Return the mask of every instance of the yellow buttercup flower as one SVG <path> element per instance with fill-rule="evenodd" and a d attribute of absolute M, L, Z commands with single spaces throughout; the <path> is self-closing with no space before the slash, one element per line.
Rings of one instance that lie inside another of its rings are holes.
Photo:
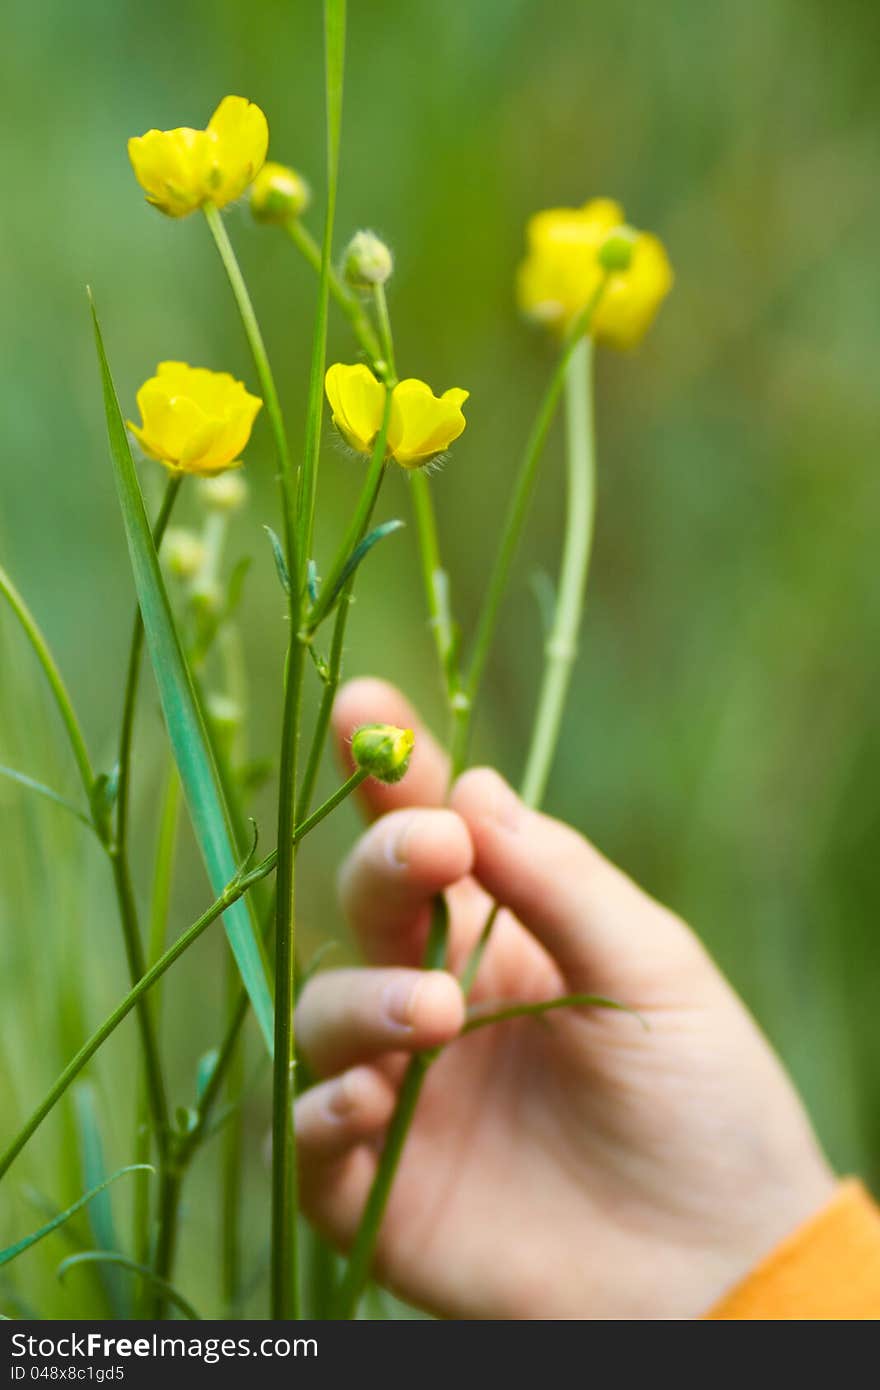
<path fill-rule="evenodd" d="M 134 172 L 150 203 L 172 218 L 186 216 L 207 203 L 222 207 L 240 196 L 263 167 L 268 147 L 268 127 L 265 115 L 258 106 L 239 96 L 227 96 L 221 102 L 204 130 L 181 128 L 168 131 L 150 130 L 145 135 L 128 140 L 128 151 Z"/>
<path fill-rule="evenodd" d="M 146 453 L 173 471 L 209 476 L 240 465 L 239 456 L 249 440 L 254 420 L 263 403 L 229 374 L 170 361 L 159 363 L 156 375 L 143 384 L 136 397 L 143 424 L 126 422 Z"/>
<path fill-rule="evenodd" d="M 674 276 L 664 246 L 653 234 L 625 229 L 621 205 L 609 199 L 594 199 L 579 209 L 550 209 L 532 216 L 527 228 L 527 255 L 518 272 L 517 292 L 520 309 L 534 320 L 565 332 L 592 300 L 605 273 L 598 256 L 609 237 L 631 237 L 632 251 L 627 267 L 611 270 L 592 319 L 591 332 L 595 339 L 622 349 L 637 345 L 646 332 L 673 283 Z"/>
<path fill-rule="evenodd" d="M 393 387 L 386 456 L 407 469 L 416 469 L 426 464 L 447 448 L 464 430 L 466 421 L 461 408 L 470 393 L 454 387 L 437 398 L 427 384 L 417 379 L 406 379 Z M 325 388 L 335 424 L 352 448 L 364 454 L 370 454 L 382 424 L 387 389 L 364 364 L 346 365 L 337 363 L 330 367 L 325 377 Z"/>

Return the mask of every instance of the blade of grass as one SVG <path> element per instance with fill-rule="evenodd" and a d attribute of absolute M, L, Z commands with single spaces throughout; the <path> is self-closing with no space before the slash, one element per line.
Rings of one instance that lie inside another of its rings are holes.
<path fill-rule="evenodd" d="M 171 1284 L 155 1275 L 150 1268 L 115 1251 L 93 1250 L 78 1253 L 63 1260 L 56 1271 L 59 1280 L 63 1281 L 64 1275 L 72 1268 L 86 1264 L 95 1263 L 116 1266 L 138 1275 L 158 1294 L 165 1300 L 174 1305 L 190 1320 L 202 1320 L 201 1316 L 183 1295 Z"/>
<path fill-rule="evenodd" d="M 0 774 L 25 788 L 33 791 L 66 810 L 70 813 L 90 830 L 95 833 L 95 828 L 91 819 L 72 802 L 42 783 L 21 772 L 4 765 L 0 765 Z"/>
<path fill-rule="evenodd" d="M 73 1093 L 81 1163 L 84 1183 L 90 1190 L 99 1187 L 107 1175 L 103 1144 L 97 1110 L 96 1093 L 91 1083 L 84 1081 L 77 1085 Z M 88 1207 L 88 1220 L 95 1242 L 104 1249 L 117 1251 L 119 1244 L 114 1222 L 111 1193 L 106 1189 L 97 1193 Z M 130 1315 L 130 1305 L 125 1288 L 117 1273 L 110 1269 L 100 1269 L 98 1273 L 114 1319 L 123 1319 Z"/>
<path fill-rule="evenodd" d="M 0 1251 L 0 1266 L 7 1264 L 56 1230 L 118 1179 L 129 1173 L 143 1170 L 146 1166 L 150 1172 L 149 1165 L 138 1165 L 122 1167 L 82 1196 L 73 1204 L 39 1229 L 12 1245 Z"/>
<path fill-rule="evenodd" d="M 222 795 L 192 681 L 173 620 L 105 350 L 94 302 L 92 313 L 103 386 L 107 424 L 116 481 L 145 635 L 167 728 L 194 829 L 215 893 L 235 876 L 235 858 Z M 262 949 L 244 905 L 234 905 L 228 910 L 223 923 L 268 1049 L 272 1048 L 273 1006 Z"/>

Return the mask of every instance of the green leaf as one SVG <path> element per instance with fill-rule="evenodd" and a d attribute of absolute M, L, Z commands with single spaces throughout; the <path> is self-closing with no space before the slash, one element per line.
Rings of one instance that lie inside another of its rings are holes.
<path fill-rule="evenodd" d="M 332 610 L 348 581 L 371 549 L 380 541 L 389 535 L 403 528 L 404 522 L 400 520 L 391 520 L 376 527 L 361 540 L 346 562 L 329 596 L 323 616 L 326 617 Z"/>
<path fill-rule="evenodd" d="M 107 1176 L 94 1087 L 90 1082 L 81 1082 L 74 1089 L 72 1095 L 75 1112 L 83 1179 L 88 1189 L 99 1187 Z M 106 1189 L 97 1193 L 88 1210 L 88 1219 L 94 1240 L 103 1248 L 114 1250 L 119 1248 L 112 1208 L 111 1193 Z M 99 1275 L 114 1319 L 123 1319 L 130 1316 L 130 1305 L 121 1280 L 113 1270 L 102 1270 Z"/>
<path fill-rule="evenodd" d="M 190 672 L 175 627 L 105 350 L 93 300 L 92 312 L 113 465 L 138 600 L 143 618 L 145 635 L 168 733 L 193 826 L 214 892 L 219 894 L 236 873 L 236 860 L 220 783 Z M 239 901 L 226 911 L 223 920 L 229 941 L 270 1054 L 273 1046 L 273 1005 L 263 950 L 244 903 Z"/>
<path fill-rule="evenodd" d="M 65 1274 L 73 1267 L 89 1263 L 104 1263 L 117 1266 L 136 1274 L 152 1287 L 162 1294 L 183 1313 L 184 1317 L 190 1320 L 202 1320 L 201 1316 L 187 1299 L 169 1283 L 158 1276 L 149 1268 L 115 1251 L 92 1250 L 78 1253 L 67 1258 L 58 1266 L 56 1273 L 59 1280 L 63 1280 Z"/>
<path fill-rule="evenodd" d="M 264 529 L 269 539 L 278 576 L 282 589 L 289 598 L 292 592 L 291 582 L 282 544 L 275 531 L 269 525 L 264 525 Z"/>
<path fill-rule="evenodd" d="M 196 1086 L 196 1100 L 200 1103 L 215 1070 L 219 1056 L 219 1050 L 215 1047 L 202 1055 L 197 1065 Z"/>
<path fill-rule="evenodd" d="M 147 1164 L 133 1164 L 121 1168 L 109 1177 L 86 1193 L 67 1209 L 60 1213 L 45 1225 L 18 1242 L 0 1251 L 0 1266 L 8 1263 L 56 1230 L 113 1183 L 126 1174 L 138 1171 L 155 1172 L 154 1168 Z"/>
<path fill-rule="evenodd" d="M 87 815 L 74 804 L 44 784 L 19 771 L 4 765 L 0 765 L 0 775 L 4 776 L 25 788 L 33 791 L 68 811 L 90 830 L 94 831 L 94 825 Z"/>
<path fill-rule="evenodd" d="M 536 1003 L 516 1003 L 509 1005 L 487 1003 L 469 1011 L 462 1033 L 469 1033 L 483 1027 L 516 1018 L 531 1016 L 542 1016 L 556 1009 L 578 1007 L 595 1007 L 625 1012 L 638 1020 L 647 1031 L 648 1025 L 645 1019 L 634 1009 L 610 998 L 591 994 L 574 994 Z"/>

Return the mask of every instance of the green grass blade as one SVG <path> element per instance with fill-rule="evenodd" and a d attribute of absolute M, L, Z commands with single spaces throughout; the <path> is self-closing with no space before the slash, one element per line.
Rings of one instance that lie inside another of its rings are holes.
<path fill-rule="evenodd" d="M 0 1251 L 0 1266 L 7 1264 L 56 1230 L 119 1178 L 129 1173 L 139 1171 L 155 1171 L 150 1165 L 136 1164 L 123 1167 L 86 1193 L 73 1204 L 36 1231 L 14 1244 Z"/>
<path fill-rule="evenodd" d="M 92 301 L 95 337 L 101 371 L 109 439 L 118 493 L 144 629 L 168 733 L 195 832 L 214 892 L 218 894 L 236 873 L 236 859 L 219 780 L 190 673 L 176 631 L 105 350 L 95 307 Z M 223 919 L 229 942 L 270 1053 L 273 1040 L 273 1005 L 262 948 L 243 902 L 228 909 Z"/>
<path fill-rule="evenodd" d="M 98 1115 L 95 1089 L 91 1083 L 83 1081 L 75 1088 L 72 1095 L 74 1105 L 83 1180 L 87 1188 L 92 1189 L 100 1185 L 107 1176 L 103 1144 Z M 115 1227 L 110 1189 L 106 1189 L 98 1193 L 88 1207 L 88 1220 L 94 1240 L 102 1249 L 116 1251 L 120 1246 Z M 123 1319 L 131 1315 L 131 1311 L 126 1289 L 116 1269 L 102 1267 L 97 1271 L 114 1319 Z"/>
<path fill-rule="evenodd" d="M 174 1304 L 188 1320 L 202 1320 L 201 1315 L 193 1306 L 172 1284 L 156 1275 L 150 1268 L 115 1251 L 92 1250 L 78 1253 L 63 1260 L 56 1271 L 60 1281 L 70 1269 L 83 1264 L 105 1264 L 118 1267 L 138 1275 L 154 1289 L 161 1293 L 168 1302 Z"/>
<path fill-rule="evenodd" d="M 72 802 L 44 784 L 22 772 L 4 765 L 0 765 L 0 774 L 21 786 L 38 794 L 69 812 L 90 830 L 94 832 L 94 825 L 87 815 Z"/>

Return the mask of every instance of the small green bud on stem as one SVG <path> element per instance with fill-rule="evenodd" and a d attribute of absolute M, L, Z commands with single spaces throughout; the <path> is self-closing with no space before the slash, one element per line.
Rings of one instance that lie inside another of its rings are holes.
<path fill-rule="evenodd" d="M 251 212 L 257 221 L 269 224 L 284 225 L 300 217 L 310 204 L 311 192 L 307 183 L 297 172 L 290 168 L 277 163 L 269 162 L 264 165 L 251 187 L 250 198 Z"/>
<path fill-rule="evenodd" d="M 379 781 L 391 785 L 401 780 L 407 772 L 415 740 L 413 731 L 385 724 L 369 724 L 361 727 L 354 733 L 351 746 L 353 759 L 357 767 Z"/>
<path fill-rule="evenodd" d="M 343 259 L 343 274 L 348 284 L 354 289 L 368 291 L 385 284 L 393 272 L 393 256 L 388 246 L 370 230 L 361 230 L 356 233 L 349 244 Z"/>
<path fill-rule="evenodd" d="M 628 270 L 631 264 L 637 238 L 637 233 L 630 227 L 624 225 L 614 229 L 601 245 L 598 255 L 599 264 L 608 272 L 622 272 Z"/>

